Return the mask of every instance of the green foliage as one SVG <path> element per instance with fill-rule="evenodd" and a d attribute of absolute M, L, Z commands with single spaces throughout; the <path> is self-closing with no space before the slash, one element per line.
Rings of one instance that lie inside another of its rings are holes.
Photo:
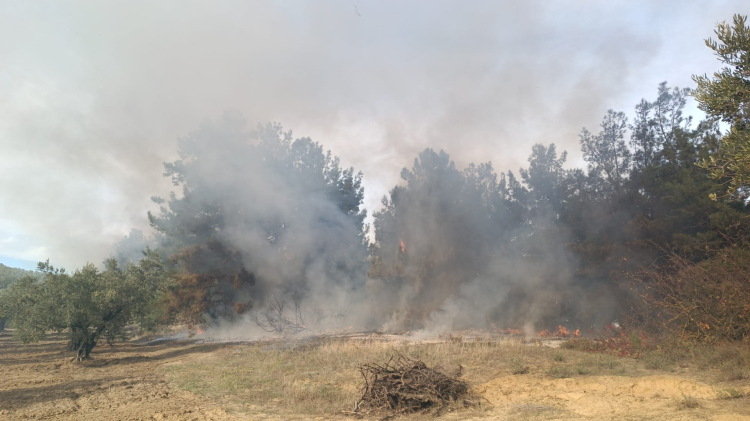
<path fill-rule="evenodd" d="M 745 200 L 750 194 L 750 112 L 750 26 L 747 26 L 747 17 L 738 14 L 733 17 L 733 24 L 720 23 L 715 31 L 718 40 L 706 39 L 706 45 L 714 51 L 720 61 L 727 66 L 717 72 L 710 78 L 706 75 L 692 77 L 698 86 L 694 94 L 700 108 L 713 118 L 720 119 L 730 125 L 730 131 L 721 139 L 721 146 L 717 154 L 709 157 L 701 163 L 702 167 L 709 169 L 712 179 L 726 181 L 726 192 L 722 196 L 712 192 L 711 197 L 715 200 L 720 197 L 739 200 Z"/>
<path fill-rule="evenodd" d="M 570 367 L 566 366 L 558 365 L 554 365 L 547 370 L 547 375 L 552 378 L 559 379 L 573 377 L 574 373 Z"/>
<path fill-rule="evenodd" d="M 44 293 L 44 288 L 37 279 L 30 276 L 25 276 L 6 289 L 0 292 L 0 312 L 11 321 L 16 329 L 13 334 L 25 343 L 39 341 L 53 321 L 52 311 L 41 311 L 41 309 L 53 309 L 53 304 L 50 300 L 48 295 Z M 55 274 L 48 274 L 49 277 L 58 276 Z"/>
<path fill-rule="evenodd" d="M 66 332 L 69 337 L 69 349 L 76 352 L 77 361 L 88 358 L 92 349 L 103 339 L 108 343 L 126 338 L 125 326 L 129 323 L 136 322 L 148 327 L 153 327 L 152 309 L 165 285 L 165 274 L 157 254 L 147 249 L 144 259 L 137 265 L 129 263 L 126 268 L 119 267 L 115 259 L 107 260 L 105 271 L 100 271 L 94 266 L 89 264 L 69 275 L 63 270 L 57 269 L 47 263 L 39 263 L 39 270 L 44 276 L 41 282 L 31 277 L 24 277 L 9 288 L 2 297 L 2 305 L 12 317 L 15 336 L 25 343 L 41 340 L 47 331 Z"/>
<path fill-rule="evenodd" d="M 30 277 L 32 280 L 40 278 L 40 274 L 36 272 L 10 267 L 0 264 L 0 331 L 3 331 L 9 319 L 11 314 L 8 309 L 7 300 L 9 300 L 2 297 L 6 294 L 4 290 L 17 281 L 25 277 Z"/>
<path fill-rule="evenodd" d="M 35 272 L 22 269 L 9 267 L 5 265 L 0 263 L 0 290 L 6 288 L 16 281 L 20 279 L 25 276 L 30 276 L 35 278 L 39 278 L 39 274 Z"/>
<path fill-rule="evenodd" d="M 165 297 L 166 317 L 189 324 L 203 324 L 212 319 L 237 317 L 253 306 L 253 299 L 262 299 L 276 287 L 284 293 L 304 294 L 314 273 L 332 284 L 354 288 L 364 286 L 367 254 L 366 228 L 364 221 L 362 174 L 341 166 L 339 159 L 308 138 L 295 139 L 278 124 L 270 124 L 247 131 L 243 119 L 227 114 L 222 122 L 205 126 L 179 141 L 180 160 L 165 164 L 165 175 L 171 177 L 174 185 L 182 187 L 182 196 L 171 195 L 169 199 L 153 198 L 161 207 L 159 214 L 148 214 L 151 224 L 163 237 L 162 248 L 169 259 L 173 283 Z"/>
<path fill-rule="evenodd" d="M 608 110 L 601 124 L 600 134 L 594 135 L 584 129 L 580 135 L 580 143 L 584 159 L 587 163 L 589 174 L 597 182 L 600 193 L 606 196 L 610 196 L 615 193 L 620 193 L 623 184 L 630 170 L 632 155 L 626 144 L 624 137 L 627 127 L 627 119 L 624 113 Z"/>
<path fill-rule="evenodd" d="M 520 186 L 513 176 L 498 178 L 490 163 L 469 166 L 463 171 L 457 169 L 447 153 L 426 148 L 415 160 L 411 169 L 403 168 L 401 176 L 407 185 L 393 188 L 389 196 L 382 198 L 383 208 L 374 214 L 375 243 L 371 248 L 371 264 L 369 275 L 394 291 L 412 284 L 420 294 L 410 298 L 410 304 L 396 323 L 403 323 L 405 328 L 416 327 L 466 279 L 467 272 L 476 277 L 492 276 L 490 264 L 505 253 L 520 255 L 519 247 L 511 247 L 510 240 L 524 228 L 521 205 L 512 199 L 512 188 L 520 194 Z M 390 303 L 383 303 L 382 307 L 388 313 L 387 305 L 398 305 L 398 299 Z M 536 167 L 528 176 L 537 179 Z"/>
<path fill-rule="evenodd" d="M 733 388 L 730 388 L 719 391 L 717 391 L 717 397 L 720 399 L 738 399 L 744 397 L 745 395 L 742 390 L 740 390 Z"/>
<path fill-rule="evenodd" d="M 659 161 L 646 166 L 632 174 L 630 184 L 630 207 L 633 217 L 625 228 L 630 241 L 643 247 L 650 243 L 673 249 L 687 255 L 698 257 L 705 256 L 706 249 L 717 249 L 729 244 L 742 243 L 744 234 L 748 232 L 747 207 L 740 203 L 728 203 L 711 201 L 709 197 L 723 188 L 707 176 L 706 171 L 696 165 L 713 154 L 718 144 L 717 134 L 709 127 L 704 125 L 695 130 L 675 129 L 670 140 L 664 142 L 659 153 Z"/>

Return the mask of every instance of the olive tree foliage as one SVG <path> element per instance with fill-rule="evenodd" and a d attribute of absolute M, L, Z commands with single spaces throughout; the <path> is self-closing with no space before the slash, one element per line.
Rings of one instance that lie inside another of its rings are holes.
<path fill-rule="evenodd" d="M 11 318 L 15 336 L 24 343 L 40 341 L 50 331 L 68 334 L 68 349 L 75 352 L 75 359 L 79 361 L 89 358 L 91 350 L 104 339 L 109 344 L 127 338 L 126 325 L 136 323 L 144 327 L 154 327 L 154 314 L 155 304 L 165 286 L 165 274 L 158 253 L 147 250 L 144 258 L 137 265 L 132 263 L 123 268 L 119 266 L 114 258 L 105 261 L 105 268 L 102 272 L 90 263 L 71 274 L 50 265 L 48 261 L 38 264 L 38 271 L 44 275 L 40 281 L 30 276 L 22 278 L 5 291 L 0 300 L 0 306 Z"/>
<path fill-rule="evenodd" d="M 721 197 L 733 200 L 746 200 L 750 195 L 750 28 L 747 24 L 747 16 L 735 15 L 732 24 L 724 22 L 718 25 L 715 31 L 718 41 L 708 38 L 706 44 L 726 66 L 711 77 L 694 75 L 693 79 L 698 84 L 694 94 L 700 109 L 713 118 L 721 120 L 729 125 L 729 130 L 722 139 L 718 153 L 703 161 L 700 165 L 709 170 L 712 178 L 726 183 L 726 194 Z M 712 198 L 716 200 L 720 197 L 713 193 Z"/>

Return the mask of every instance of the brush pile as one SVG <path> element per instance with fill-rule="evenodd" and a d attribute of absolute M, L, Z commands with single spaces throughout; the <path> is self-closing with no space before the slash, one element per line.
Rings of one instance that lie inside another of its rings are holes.
<path fill-rule="evenodd" d="M 439 367 L 431 368 L 421 361 L 396 353 L 384 364 L 365 364 L 359 368 L 365 383 L 362 396 L 356 404 L 354 412 L 361 415 L 380 412 L 394 415 L 418 412 L 434 411 L 438 414 L 454 403 L 464 406 L 475 406 L 479 402 L 471 392 L 467 383 L 459 378 L 461 374 L 461 368 L 450 374 L 445 374 Z"/>

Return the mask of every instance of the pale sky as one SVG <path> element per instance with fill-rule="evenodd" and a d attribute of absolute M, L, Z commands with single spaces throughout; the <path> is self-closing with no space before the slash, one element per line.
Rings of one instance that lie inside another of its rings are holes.
<path fill-rule="evenodd" d="M 568 151 L 573 165 L 580 160 L 577 134 L 585 126 L 595 131 L 608 107 L 630 114 L 640 98 L 654 99 L 658 82 L 692 88 L 691 74 L 711 73 L 721 66 L 702 41 L 713 34 L 714 24 L 750 10 L 747 1 L 353 1 L 18 1 L 0 0 L 0 263 L 27 268 L 44 259 L 72 269 L 89 261 L 97 264 L 110 253 L 112 245 L 134 228 L 148 231 L 146 211 L 155 209 L 149 197 L 168 193 L 172 185 L 162 177 L 162 162 L 176 159 L 176 140 L 229 109 L 241 112 L 250 123 L 278 121 L 299 136 L 309 136 L 365 174 L 366 205 L 370 213 L 379 207 L 380 197 L 399 181 L 399 173 L 425 146 L 446 150 L 460 165 L 491 160 L 498 172 L 523 167 L 534 143 L 553 143 Z"/>

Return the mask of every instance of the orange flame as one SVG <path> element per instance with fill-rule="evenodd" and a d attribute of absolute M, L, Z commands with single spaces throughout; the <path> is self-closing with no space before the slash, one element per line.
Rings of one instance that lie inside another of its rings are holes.
<path fill-rule="evenodd" d="M 569 337 L 571 334 L 569 330 L 565 326 L 559 325 L 555 331 L 544 330 L 537 333 L 538 336 L 547 337 Z M 573 336 L 577 337 L 580 336 L 580 331 L 581 330 L 577 329 L 573 332 Z"/>
<path fill-rule="evenodd" d="M 405 244 L 403 240 L 400 240 L 400 250 L 403 254 L 405 251 Z"/>
<path fill-rule="evenodd" d="M 203 334 L 203 329 L 202 331 L 201 327 L 197 327 L 197 333 L 199 334 Z"/>

